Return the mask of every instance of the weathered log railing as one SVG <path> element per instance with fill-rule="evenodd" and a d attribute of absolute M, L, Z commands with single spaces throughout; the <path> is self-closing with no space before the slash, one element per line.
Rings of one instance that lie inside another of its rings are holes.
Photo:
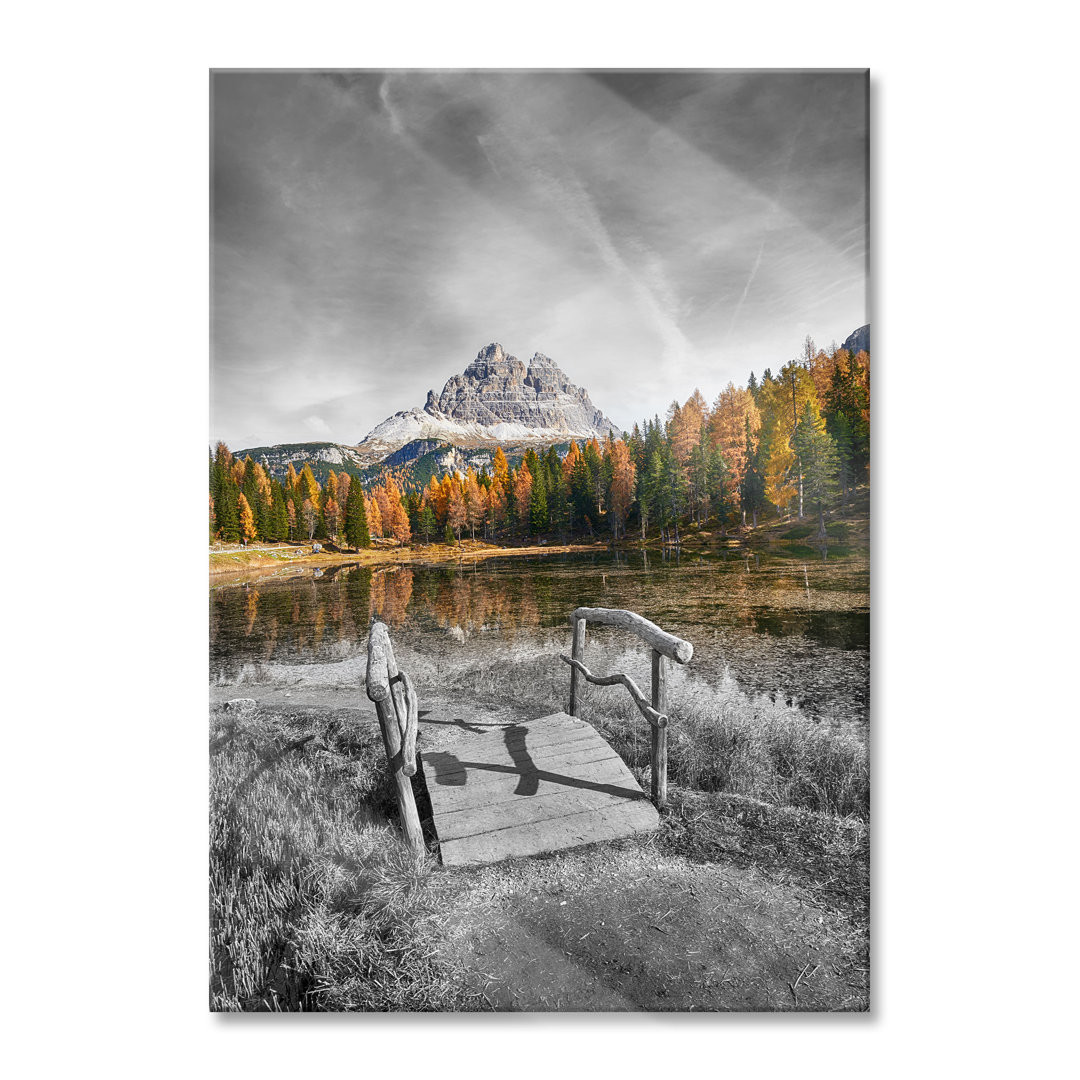
<path fill-rule="evenodd" d="M 399 671 L 386 625 L 373 617 L 369 632 L 366 683 L 367 696 L 375 703 L 390 769 L 395 782 L 402 825 L 407 843 L 413 851 L 424 851 L 424 843 L 410 778 L 416 773 L 415 753 L 418 718 L 418 701 L 412 682 L 406 673 Z"/>
<path fill-rule="evenodd" d="M 569 714 L 578 716 L 581 678 L 596 685 L 624 685 L 652 727 L 651 761 L 652 800 L 659 810 L 665 806 L 667 793 L 667 730 L 668 726 L 665 657 L 685 665 L 693 655 L 692 644 L 665 631 L 636 613 L 627 610 L 581 607 L 570 613 L 573 626 L 572 656 L 561 655 L 561 659 L 571 666 L 571 678 Z M 617 627 L 630 630 L 647 643 L 652 649 L 651 703 L 629 675 L 596 676 L 582 663 L 587 623 Z"/>

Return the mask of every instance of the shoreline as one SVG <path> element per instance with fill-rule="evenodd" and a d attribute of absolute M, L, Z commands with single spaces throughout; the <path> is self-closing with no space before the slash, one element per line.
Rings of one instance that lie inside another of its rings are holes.
<path fill-rule="evenodd" d="M 490 559 L 637 550 L 699 553 L 737 548 L 750 549 L 774 543 L 816 544 L 816 524 L 811 514 L 801 519 L 769 520 L 722 534 L 715 526 L 700 528 L 690 525 L 681 533 L 679 544 L 663 542 L 659 536 L 624 538 L 616 541 L 599 539 L 569 543 L 539 543 L 503 546 L 480 540 L 464 539 L 452 546 L 443 543 L 399 545 L 385 541 L 354 552 L 341 551 L 312 553 L 312 544 L 266 543 L 253 547 L 218 544 L 209 549 L 209 574 L 211 587 L 269 576 L 292 576 L 311 570 L 348 564 L 377 567 L 473 565 Z M 841 528 L 843 533 L 829 537 L 829 545 L 869 545 L 869 492 L 865 490 L 848 507 L 836 508 L 828 516 L 830 526 Z"/>
<path fill-rule="evenodd" d="M 384 566 L 435 566 L 478 563 L 492 558 L 560 554 L 607 550 L 611 546 L 601 540 L 591 544 L 554 544 L 502 547 L 479 541 L 464 541 L 453 547 L 441 544 L 402 547 L 392 546 L 367 548 L 354 552 L 310 552 L 310 545 L 296 546 L 284 544 L 248 548 L 232 545 L 209 551 L 209 575 L 211 585 L 228 583 L 219 579 L 235 576 L 247 578 L 274 575 L 292 575 L 306 571 L 341 565 Z"/>

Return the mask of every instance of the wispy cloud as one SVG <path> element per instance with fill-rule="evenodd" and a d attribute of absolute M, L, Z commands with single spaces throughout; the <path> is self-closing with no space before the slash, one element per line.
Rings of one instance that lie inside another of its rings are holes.
<path fill-rule="evenodd" d="M 493 339 L 526 356 L 536 349 L 554 357 L 615 421 L 630 423 L 699 386 L 708 397 L 728 382 L 792 356 L 804 335 L 841 339 L 865 319 L 864 96 L 858 78 L 693 72 L 591 78 L 577 72 L 398 72 L 328 74 L 260 73 L 215 75 L 214 225 L 215 229 L 212 433 L 233 443 L 257 430 L 260 443 L 321 437 L 353 443 L 391 412 L 419 404 Z"/>

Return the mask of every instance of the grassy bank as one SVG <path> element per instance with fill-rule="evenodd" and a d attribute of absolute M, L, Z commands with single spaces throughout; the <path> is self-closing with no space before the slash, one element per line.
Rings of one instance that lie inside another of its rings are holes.
<path fill-rule="evenodd" d="M 376 728 L 313 714 L 261 716 L 252 709 L 222 709 L 212 714 L 210 747 L 211 1009 L 217 1011 L 459 1010 L 478 1007 L 479 995 L 466 989 L 457 973 L 432 963 L 432 946 L 448 913 L 432 906 L 428 863 L 410 856 L 392 823 L 394 803 L 386 781 L 385 754 Z"/>
<path fill-rule="evenodd" d="M 698 762 L 707 750 L 682 750 L 669 787 L 669 808 L 656 835 L 450 874 L 438 871 L 434 858 L 412 858 L 401 842 L 379 734 L 371 719 L 352 710 L 281 711 L 220 707 L 211 716 L 211 1008 L 216 1011 L 468 1011 L 508 1007 L 503 990 L 515 974 L 533 991 L 531 1008 L 551 1007 L 547 979 L 555 979 L 567 1008 L 598 1007 L 574 989 L 589 970 L 603 968 L 613 987 L 647 1007 L 863 1009 L 867 1003 L 868 825 L 857 818 L 774 805 L 748 796 L 685 786 L 687 761 Z M 679 978 L 672 966 L 686 949 L 709 942 L 741 942 L 750 952 L 717 950 L 699 982 Z M 596 722 L 615 737 L 625 730 L 627 751 L 643 779 L 641 740 L 611 714 Z M 450 703 L 427 702 L 441 715 L 462 715 Z M 543 955 L 544 970 L 530 965 L 535 948 Z M 644 990 L 669 985 L 661 999 Z M 651 910 L 652 931 L 639 912 Z"/>
<path fill-rule="evenodd" d="M 509 864 L 469 873 L 437 873 L 435 860 L 411 858 L 401 842 L 380 733 L 369 710 L 329 705 L 303 708 L 282 705 L 214 707 L 211 714 L 211 1007 L 216 1010 L 455 1011 L 505 1007 L 470 950 L 474 936 L 502 949 L 503 923 L 494 923 L 485 896 L 504 896 L 499 918 L 517 920 L 506 940 L 519 941 L 526 964 L 538 913 L 523 882 L 544 879 L 543 865 Z M 592 923 L 578 925 L 571 911 L 591 911 L 614 944 L 637 925 L 631 912 L 607 911 L 590 867 L 602 863 L 618 896 L 633 888 L 663 916 L 672 887 L 681 897 L 705 888 L 709 906 L 687 910 L 683 932 L 698 934 L 703 920 L 724 919 L 721 937 L 757 927 L 746 948 L 768 950 L 775 968 L 770 985 L 790 1007 L 865 1009 L 867 996 L 869 762 L 865 728 L 816 720 L 778 698 L 747 694 L 732 681 L 710 686 L 677 666 L 670 675 L 669 808 L 656 835 L 559 855 L 553 863 L 577 909 L 541 898 L 572 949 L 587 950 Z M 565 708 L 570 670 L 552 653 L 505 649 L 500 659 L 460 658 L 396 642 L 399 663 L 416 681 L 422 709 L 435 726 L 421 728 L 421 744 L 459 717 L 518 722 Z M 581 715 L 598 728 L 648 789 L 649 729 L 623 688 L 584 687 Z M 760 984 L 752 950 L 747 961 L 716 961 L 716 994 Z M 603 671 L 626 671 L 643 687 L 649 679 L 647 650 L 632 648 L 596 663 Z M 632 867 L 646 857 L 667 883 L 654 897 Z M 676 942 L 654 929 L 658 950 L 647 964 L 666 965 Z M 818 952 L 800 953 L 806 926 L 816 927 L 813 948 L 833 958 L 815 975 Z M 724 998 L 684 985 L 698 1007 L 716 1008 Z M 694 866 L 721 871 L 722 877 L 695 876 Z M 292 689 L 296 675 L 290 668 L 279 677 Z M 326 664 L 326 679 L 346 678 Z M 601 963 L 590 952 L 579 963 Z M 361 685 L 351 700 L 365 702 Z M 536 970 L 521 968 L 526 983 Z"/>
<path fill-rule="evenodd" d="M 497 557 L 569 553 L 607 547 L 599 542 L 573 545 L 535 544 L 500 546 L 481 541 L 463 540 L 457 544 L 420 544 L 401 546 L 389 542 L 356 551 L 325 552 L 313 553 L 311 546 L 284 544 L 244 548 L 239 545 L 214 545 L 209 551 L 209 575 L 213 579 L 240 574 L 249 576 L 265 573 L 291 573 L 301 570 L 344 564 L 357 564 L 365 566 L 409 565 L 427 566 L 467 564 Z"/>
<path fill-rule="evenodd" d="M 732 680 L 715 687 L 701 683 L 677 670 L 671 671 L 668 782 L 692 790 L 746 796 L 774 806 L 808 810 L 840 817 L 869 818 L 869 754 L 864 727 L 819 721 L 778 698 L 744 693 Z M 556 657 L 520 657 L 493 660 L 452 676 L 450 685 L 491 704 L 509 699 L 534 716 L 566 708 L 570 669 Z M 585 685 L 579 714 L 595 726 L 641 779 L 650 767 L 650 729 L 629 696 L 621 687 L 605 688 Z M 628 672 L 642 688 L 649 685 L 648 657 L 642 649 L 605 661 L 604 670 Z"/>

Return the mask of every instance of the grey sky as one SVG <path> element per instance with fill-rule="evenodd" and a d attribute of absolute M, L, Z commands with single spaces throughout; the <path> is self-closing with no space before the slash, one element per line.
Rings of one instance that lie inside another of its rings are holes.
<path fill-rule="evenodd" d="M 341 73 L 217 73 L 213 78 L 213 304 L 210 435 L 234 447 L 324 439 L 353 444 L 393 411 L 418 406 L 492 340 L 524 359 L 546 352 L 618 424 L 627 426 L 700 388 L 710 403 L 723 386 L 793 358 L 807 332 L 824 346 L 868 321 L 866 268 L 866 78 L 863 73 L 703 72 L 637 73 L 401 71 Z"/>

